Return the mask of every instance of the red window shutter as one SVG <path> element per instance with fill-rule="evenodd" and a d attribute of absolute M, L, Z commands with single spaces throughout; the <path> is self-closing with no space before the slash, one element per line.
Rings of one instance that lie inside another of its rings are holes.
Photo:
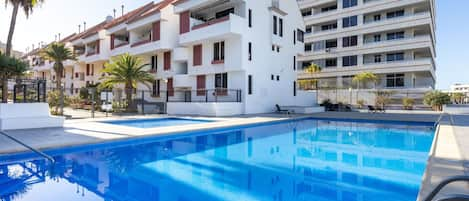
<path fill-rule="evenodd" d="M 200 44 L 201 45 L 197 45 L 193 46 L 193 65 L 195 66 L 202 65 L 202 45 Z"/>
<path fill-rule="evenodd" d="M 96 53 L 99 54 L 100 52 L 100 41 L 98 40 L 95 42 L 97 43 L 96 48 Z"/>
<path fill-rule="evenodd" d="M 171 68 L 171 52 L 167 51 L 169 52 L 164 52 L 164 70 L 170 70 Z"/>
<path fill-rule="evenodd" d="M 189 32 L 190 28 L 190 13 L 189 11 L 185 11 L 185 12 L 180 13 L 180 34 L 183 34 Z"/>
<path fill-rule="evenodd" d="M 90 74 L 90 64 L 86 64 L 86 76 L 89 76 Z"/>
<path fill-rule="evenodd" d="M 159 41 L 160 39 L 160 21 L 156 21 L 158 22 L 155 22 L 152 24 L 153 28 L 152 26 L 153 30 L 153 37 L 152 41 Z"/>
<path fill-rule="evenodd" d="M 173 78 L 168 78 L 167 87 L 168 96 L 174 96 L 173 80 Z"/>
<path fill-rule="evenodd" d="M 115 38 L 115 35 L 113 34 L 111 34 L 110 41 L 111 39 L 110 44 L 110 48 L 111 50 L 114 49 L 115 45 L 114 44 L 115 40 L 114 42 Z"/>
<path fill-rule="evenodd" d="M 205 96 L 206 92 L 205 90 L 206 88 L 206 76 L 204 75 L 198 75 L 197 78 L 197 96 Z"/>

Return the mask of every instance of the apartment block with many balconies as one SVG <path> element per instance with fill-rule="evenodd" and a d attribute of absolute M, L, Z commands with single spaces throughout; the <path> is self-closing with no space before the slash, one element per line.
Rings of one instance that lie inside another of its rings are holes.
<path fill-rule="evenodd" d="M 76 94 L 81 87 L 100 82 L 100 78 L 105 76 L 101 71 L 113 57 L 126 53 L 140 57 L 144 62 L 149 64 L 148 71 L 154 75 L 155 81 L 150 89 L 143 85 L 138 86 L 139 89 L 153 91 L 144 95 L 145 102 L 166 102 L 168 114 L 228 115 L 272 112 L 277 104 L 281 105 L 312 106 L 314 102 L 314 93 L 297 90 L 297 77 L 298 59 L 304 52 L 304 25 L 300 10 L 296 1 L 261 0 L 257 1 L 235 0 L 220 1 L 208 0 L 167 0 L 157 3 L 149 3 L 115 19 L 109 18 L 99 24 L 67 38 L 63 42 L 77 54 L 77 61 L 67 61 L 64 81 L 71 94 Z M 48 67 L 48 71 L 37 71 L 37 77 L 47 78 L 55 73 Z"/>
<path fill-rule="evenodd" d="M 300 79 L 319 78 L 319 87 L 346 88 L 352 87 L 353 76 L 361 72 L 367 71 L 378 75 L 380 79 L 376 87 L 390 89 L 399 89 L 423 91 L 434 88 L 436 79 L 435 70 L 435 5 L 434 0 L 298 0 L 306 26 L 305 43 L 305 55 L 299 58 L 304 67 L 314 63 L 321 67 L 321 72 L 313 75 L 299 71 Z"/>

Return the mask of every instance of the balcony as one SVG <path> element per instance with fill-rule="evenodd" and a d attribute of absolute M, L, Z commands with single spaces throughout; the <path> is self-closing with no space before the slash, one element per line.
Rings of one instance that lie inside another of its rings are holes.
<path fill-rule="evenodd" d="M 187 55 L 189 54 L 187 48 L 182 47 L 178 47 L 173 50 L 173 61 L 178 62 L 184 62 L 188 61 L 189 56 Z"/>
<path fill-rule="evenodd" d="M 409 14 L 399 17 L 384 19 L 377 21 L 370 21 L 358 26 L 350 27 L 346 28 L 346 29 L 339 27 L 337 29 L 322 31 L 313 31 L 313 33 L 305 34 L 306 40 L 315 41 L 325 40 L 332 37 L 343 37 L 351 35 L 358 35 L 377 32 L 382 32 L 384 26 L 388 30 L 404 29 L 404 28 L 421 26 L 425 25 L 432 26 L 432 21 L 430 12 L 422 12 L 420 13 L 415 13 Z"/>
<path fill-rule="evenodd" d="M 179 36 L 179 41 L 181 45 L 188 45 L 202 42 L 203 41 L 213 39 L 219 39 L 231 37 L 236 36 L 240 36 L 242 33 L 243 27 L 245 27 L 245 21 L 243 17 L 233 14 L 231 14 L 222 18 L 212 20 L 205 22 L 191 18 L 191 27 L 189 32 L 183 34 Z"/>
<path fill-rule="evenodd" d="M 357 74 L 363 71 L 369 71 L 378 74 L 393 73 L 398 72 L 402 73 L 409 72 L 430 72 L 434 78 L 435 76 L 435 66 L 433 58 L 419 58 L 415 59 L 411 59 L 398 61 L 394 61 L 374 62 L 366 63 L 356 66 L 345 67 L 329 68 L 325 68 L 319 73 L 313 75 L 306 73 L 303 71 L 298 71 L 299 78 L 308 78 L 312 77 L 317 78 L 322 78 L 343 76 L 347 76 L 351 74 Z"/>

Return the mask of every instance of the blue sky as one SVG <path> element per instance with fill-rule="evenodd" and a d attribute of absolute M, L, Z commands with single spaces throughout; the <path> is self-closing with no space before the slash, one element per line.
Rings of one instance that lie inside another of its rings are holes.
<path fill-rule="evenodd" d="M 35 10 L 30 19 L 26 19 L 21 12 L 18 18 L 14 41 L 14 46 L 16 50 L 25 51 L 26 47 L 30 47 L 33 43 L 37 46 L 38 42 L 42 41 L 47 42 L 54 40 L 54 35 L 61 33 L 62 38 L 74 32 L 78 32 L 78 24 L 82 24 L 85 20 L 88 27 L 101 21 L 108 15 L 112 15 L 114 7 L 120 14 L 120 7 L 124 4 L 127 11 L 149 2 L 148 0 L 45 0 L 44 4 Z M 466 23 L 469 18 L 469 0 L 436 0 L 437 6 L 437 88 L 442 89 L 447 89 L 451 83 L 469 83 L 469 40 L 464 39 L 469 36 L 469 27 Z M 0 41 L 5 42 L 7 37 L 10 16 L 11 14 L 11 6 L 6 8 L 3 5 L 3 1 L 0 2 Z"/>

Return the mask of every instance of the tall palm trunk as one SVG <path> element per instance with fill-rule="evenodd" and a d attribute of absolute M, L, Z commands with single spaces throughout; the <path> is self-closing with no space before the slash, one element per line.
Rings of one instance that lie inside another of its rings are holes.
<path fill-rule="evenodd" d="M 125 90 L 127 102 L 127 111 L 129 112 L 133 112 L 135 107 L 134 106 L 134 101 L 132 100 L 133 88 L 131 83 L 126 83 L 125 86 Z"/>
<path fill-rule="evenodd" d="M 3 76 L 1 81 L 2 83 L 2 103 L 8 103 L 8 78 L 5 76 Z"/>
<path fill-rule="evenodd" d="M 57 71 L 56 72 L 56 79 L 57 77 L 56 85 L 56 89 L 59 90 L 59 104 L 57 105 L 55 110 L 57 111 L 59 110 L 59 115 L 63 115 L 64 99 L 64 95 L 62 87 L 62 83 L 61 81 L 63 72 L 63 68 L 61 68 L 62 64 L 58 63 L 57 65 L 59 66 Z M 60 107 L 60 111 L 59 108 L 59 106 Z"/>
<path fill-rule="evenodd" d="M 11 19 L 9 31 L 7 40 L 6 49 L 6 53 L 5 51 L 6 56 L 10 56 L 11 55 L 12 47 L 12 41 L 15 28 L 16 24 L 16 20 L 19 8 L 19 3 L 18 1 L 14 1 L 13 6 L 12 16 Z"/>

